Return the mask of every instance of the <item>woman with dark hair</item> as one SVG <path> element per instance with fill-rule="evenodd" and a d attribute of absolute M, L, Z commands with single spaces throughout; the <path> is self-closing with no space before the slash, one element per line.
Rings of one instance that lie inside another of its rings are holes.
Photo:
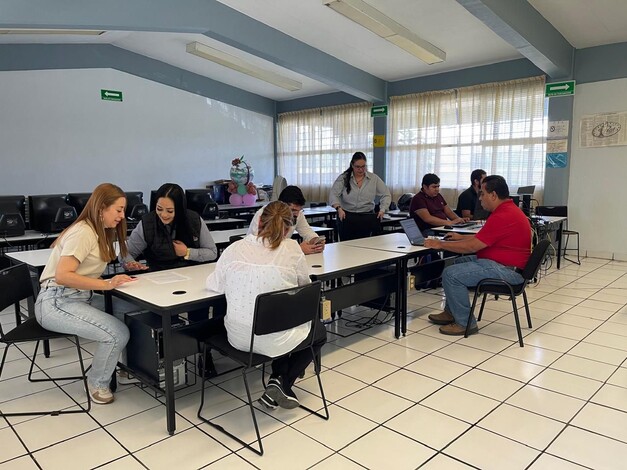
<path fill-rule="evenodd" d="M 335 181 L 330 192 L 329 204 L 337 209 L 338 229 L 341 241 L 367 237 L 381 233 L 380 221 L 390 205 L 391 196 L 388 188 L 378 175 L 367 171 L 366 156 L 361 152 L 355 152 L 348 168 Z M 375 215 L 375 198 L 379 198 L 379 210 Z"/>
<path fill-rule="evenodd" d="M 123 322 L 92 305 L 96 299 L 92 290 L 110 290 L 134 279 L 123 273 L 106 280 L 100 278 L 108 263 L 116 258 L 114 241 L 119 241 L 121 254 L 126 255 L 125 193 L 116 185 L 105 183 L 95 188 L 84 209 L 74 223 L 64 230 L 52 245 L 53 250 L 40 278 L 41 288 L 35 306 L 35 316 L 39 324 L 52 331 L 77 335 L 97 342 L 91 367 L 87 375 L 89 392 L 92 402 L 99 404 L 108 404 L 114 401 L 109 385 L 119 357 L 129 339 L 129 330 Z"/>
<path fill-rule="evenodd" d="M 178 184 L 166 183 L 159 188 L 156 195 L 157 200 L 155 210 L 145 215 L 131 234 L 128 241 L 128 255 L 119 257 L 125 269 L 130 271 L 150 268 L 158 270 L 184 266 L 197 262 L 207 262 L 217 259 L 217 248 L 206 225 L 197 213 L 186 208 L 185 195 L 183 190 Z M 142 255 L 145 257 L 148 267 L 135 260 Z"/>
<path fill-rule="evenodd" d="M 293 216 L 289 206 L 279 200 L 266 205 L 260 216 L 258 234 L 248 234 L 245 238 L 230 245 L 223 253 L 218 261 L 214 272 L 208 277 L 206 285 L 208 290 L 225 294 L 227 301 L 227 312 L 224 323 L 229 343 L 237 349 L 249 350 L 255 303 L 258 294 L 308 284 L 310 280 L 305 256 L 297 242 L 287 237 L 292 225 Z M 272 410 L 277 407 L 292 408 L 299 406 L 298 400 L 292 389 L 293 384 L 313 359 L 309 350 L 305 349 L 273 361 L 272 372 L 266 391 L 258 401 L 265 407 Z M 308 324 L 280 332 L 255 337 L 254 352 L 271 357 L 286 354 L 307 339 L 310 334 L 315 334 L 316 354 L 327 339 L 325 326 Z"/>

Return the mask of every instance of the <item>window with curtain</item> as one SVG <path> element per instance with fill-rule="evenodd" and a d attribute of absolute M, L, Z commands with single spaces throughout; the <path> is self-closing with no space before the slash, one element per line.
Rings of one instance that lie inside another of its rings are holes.
<path fill-rule="evenodd" d="M 286 178 L 288 184 L 300 186 L 308 201 L 327 201 L 330 189 L 337 176 L 347 168 L 354 152 L 361 151 L 366 154 L 370 171 L 372 171 L 371 151 L 373 134 L 373 121 L 370 115 L 370 102 L 324 108 L 318 108 L 280 114 L 278 118 L 277 153 L 278 173 Z"/>
<path fill-rule="evenodd" d="M 544 179 L 546 122 L 545 115 L 544 77 L 486 84 L 450 90 L 408 95 L 391 98 L 389 109 L 387 165 L 387 184 L 396 200 L 402 193 L 419 191 L 423 174 L 436 173 L 441 179 L 442 192 L 448 203 L 454 206 L 459 192 L 470 186 L 470 172 L 480 167 L 490 174 L 504 175 L 512 193 L 520 186 L 536 185 L 536 193 L 541 198 Z"/>

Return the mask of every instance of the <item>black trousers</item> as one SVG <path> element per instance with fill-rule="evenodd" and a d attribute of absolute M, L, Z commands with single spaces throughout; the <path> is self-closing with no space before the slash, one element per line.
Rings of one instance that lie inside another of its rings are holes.
<path fill-rule="evenodd" d="M 319 321 L 312 328 L 307 338 L 295 349 L 300 349 L 290 354 L 273 360 L 272 365 L 272 377 L 282 377 L 286 387 L 291 388 L 296 380 L 313 360 L 309 346 L 313 334 L 314 342 L 313 347 L 315 356 L 319 359 L 321 346 L 325 344 L 327 339 L 325 326 Z"/>
<path fill-rule="evenodd" d="M 346 215 L 343 221 L 338 220 L 338 232 L 340 237 L 340 241 L 351 240 L 373 236 L 382 233 L 380 221 L 374 212 L 358 213 L 344 211 Z"/>

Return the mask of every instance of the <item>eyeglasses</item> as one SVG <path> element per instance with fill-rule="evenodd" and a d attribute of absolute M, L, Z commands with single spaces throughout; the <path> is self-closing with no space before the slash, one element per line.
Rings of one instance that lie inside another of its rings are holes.
<path fill-rule="evenodd" d="M 356 169 L 362 169 L 366 168 L 366 165 L 353 165 L 353 168 Z"/>

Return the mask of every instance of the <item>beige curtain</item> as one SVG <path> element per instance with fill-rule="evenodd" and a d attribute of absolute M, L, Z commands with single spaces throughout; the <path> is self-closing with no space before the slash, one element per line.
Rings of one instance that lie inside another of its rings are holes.
<path fill-rule="evenodd" d="M 347 168 L 354 152 L 363 151 L 368 158 L 369 169 L 372 170 L 372 150 L 373 120 L 370 116 L 370 102 L 324 108 L 318 108 L 295 112 L 283 113 L 278 116 L 277 154 L 278 162 L 278 173 L 286 178 L 288 184 L 300 186 L 308 201 L 327 201 L 330 189 L 337 176 Z"/>
<path fill-rule="evenodd" d="M 456 204 L 458 194 L 470 185 L 470 172 L 480 167 L 490 174 L 499 174 L 505 177 L 513 194 L 519 186 L 536 185 L 536 198 L 541 201 L 544 181 L 546 120 L 545 116 L 544 77 L 534 78 L 495 83 L 444 91 L 409 95 L 391 98 L 388 128 L 387 183 L 395 200 L 405 192 L 418 192 L 423 174 L 436 173 L 441 178 L 442 194 L 453 208 Z"/>

